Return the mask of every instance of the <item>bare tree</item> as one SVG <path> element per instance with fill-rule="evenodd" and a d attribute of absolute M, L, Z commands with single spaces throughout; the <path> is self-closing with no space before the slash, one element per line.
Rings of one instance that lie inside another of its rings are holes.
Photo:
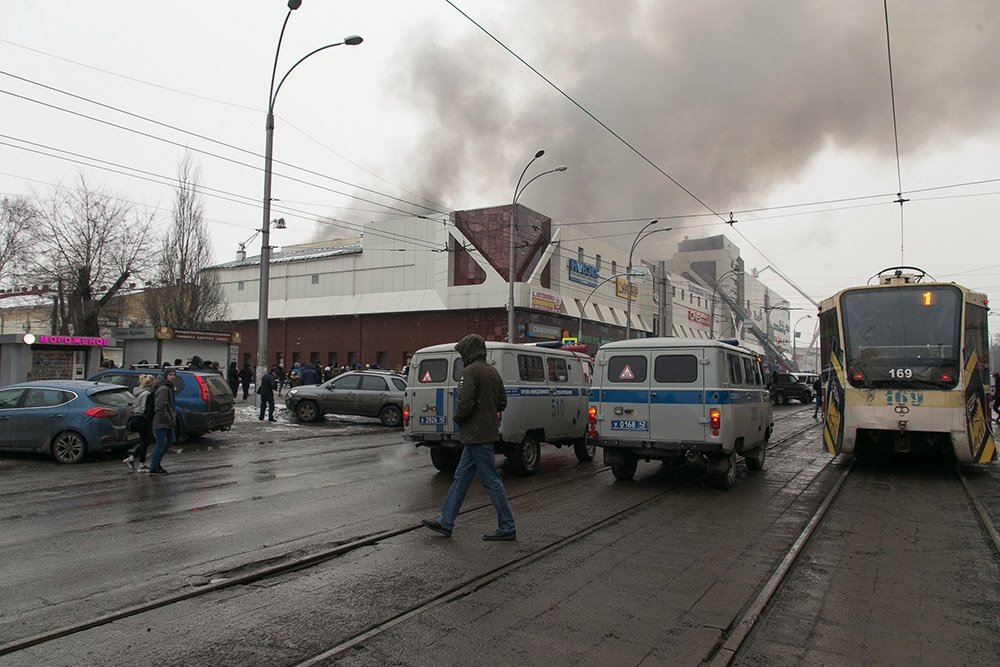
<path fill-rule="evenodd" d="M 204 205 L 199 190 L 200 170 L 188 152 L 179 163 L 177 184 L 171 225 L 162 242 L 157 273 L 158 283 L 163 287 L 145 292 L 145 307 L 152 326 L 162 326 L 197 328 L 225 315 L 227 306 L 215 274 L 202 270 L 211 264 L 211 248 L 206 224 L 203 217 Z"/>
<path fill-rule="evenodd" d="M 98 336 L 100 311 L 117 292 L 149 251 L 153 214 L 143 217 L 121 198 L 91 187 L 81 172 L 76 189 L 56 188 L 49 199 L 36 202 L 36 223 L 33 241 L 35 250 L 29 258 L 34 274 L 58 288 L 54 308 L 53 328 L 61 333 Z"/>
<path fill-rule="evenodd" d="M 16 275 L 25 268 L 25 261 L 31 241 L 30 237 L 36 216 L 36 211 L 29 201 L 22 197 L 2 197 L 0 201 L 0 280 L 13 285 Z"/>

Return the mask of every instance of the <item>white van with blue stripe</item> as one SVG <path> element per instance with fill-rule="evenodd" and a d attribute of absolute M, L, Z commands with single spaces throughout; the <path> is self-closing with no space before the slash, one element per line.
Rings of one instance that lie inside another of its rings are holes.
<path fill-rule="evenodd" d="M 586 441 L 588 397 L 592 373 L 590 359 L 586 354 L 547 347 L 486 341 L 487 362 L 497 369 L 504 383 L 508 402 L 500 423 L 501 442 L 496 444 L 496 452 L 507 456 L 515 471 L 521 474 L 532 474 L 537 470 L 540 458 L 540 443 L 546 442 L 559 447 L 572 445 L 579 461 L 592 461 L 596 449 Z M 417 351 L 411 359 L 404 405 L 404 437 L 419 447 L 429 447 L 433 465 L 442 472 L 454 471 L 461 453 L 459 427 L 452 419 L 458 400 L 458 384 L 465 366 L 453 343 L 431 346 Z"/>
<path fill-rule="evenodd" d="M 762 470 L 773 425 L 770 396 L 758 357 L 733 341 L 675 338 L 646 338 L 605 344 L 597 350 L 590 402 L 590 440 L 604 449 L 604 460 L 618 480 L 632 480 L 639 460 L 658 460 L 677 465 L 685 461 L 707 467 L 718 487 L 731 488 L 735 482 L 737 455 L 743 455 L 750 470 Z"/>

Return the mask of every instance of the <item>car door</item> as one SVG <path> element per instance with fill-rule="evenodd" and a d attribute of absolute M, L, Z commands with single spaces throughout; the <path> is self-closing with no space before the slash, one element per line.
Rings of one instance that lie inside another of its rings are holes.
<path fill-rule="evenodd" d="M 13 426 L 18 422 L 17 417 L 19 410 L 18 406 L 26 390 L 23 388 L 5 388 L 0 390 L 0 448 L 6 449 L 11 448 L 11 441 Z"/>
<path fill-rule="evenodd" d="M 354 373 L 344 375 L 331 381 L 323 395 L 323 403 L 322 408 L 324 413 L 343 414 L 356 414 L 353 407 L 357 402 L 357 397 L 362 375 Z"/>
<path fill-rule="evenodd" d="M 11 448 L 21 450 L 36 450 L 46 445 L 53 435 L 63 430 L 71 423 L 70 414 L 70 403 L 76 396 L 71 392 L 54 388 L 34 387 L 28 390 L 22 401 L 16 417 L 12 424 L 11 439 Z"/>
<path fill-rule="evenodd" d="M 377 375 L 364 375 L 357 393 L 356 414 L 367 416 L 377 416 L 388 398 L 389 390 L 388 384 L 385 378 Z"/>

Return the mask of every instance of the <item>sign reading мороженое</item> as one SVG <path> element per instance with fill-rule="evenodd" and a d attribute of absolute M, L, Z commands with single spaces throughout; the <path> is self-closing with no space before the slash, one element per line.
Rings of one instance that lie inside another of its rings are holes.
<path fill-rule="evenodd" d="M 74 336 L 48 335 L 40 335 L 35 337 L 34 342 L 39 344 L 60 345 L 91 346 L 100 346 L 105 347 L 109 346 L 109 338 Z"/>

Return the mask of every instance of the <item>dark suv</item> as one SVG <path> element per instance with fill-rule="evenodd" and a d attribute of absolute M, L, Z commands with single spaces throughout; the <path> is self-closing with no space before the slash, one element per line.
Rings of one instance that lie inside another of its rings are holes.
<path fill-rule="evenodd" d="M 178 439 L 198 437 L 212 431 L 224 431 L 230 429 L 235 419 L 234 398 L 229 386 L 221 376 L 213 372 L 174 369 L 176 373 L 174 384 L 176 391 L 177 427 Z M 89 380 L 117 384 L 133 390 L 138 384 L 139 376 L 145 374 L 153 375 L 158 381 L 163 371 L 157 368 L 143 369 L 119 369 L 105 369 L 87 379 Z"/>
<path fill-rule="evenodd" d="M 290 390 L 285 399 L 286 406 L 302 421 L 307 422 L 321 419 L 324 414 L 354 415 L 379 418 L 384 426 L 402 426 L 404 394 L 406 387 L 406 377 L 390 371 L 372 370 L 358 370 L 345 372 L 320 385 L 301 385 Z"/>
<path fill-rule="evenodd" d="M 791 398 L 803 403 L 810 403 L 813 399 L 813 393 L 812 386 L 804 382 L 794 374 L 786 372 L 778 372 L 771 375 L 770 393 L 772 401 L 778 405 L 786 404 Z"/>

